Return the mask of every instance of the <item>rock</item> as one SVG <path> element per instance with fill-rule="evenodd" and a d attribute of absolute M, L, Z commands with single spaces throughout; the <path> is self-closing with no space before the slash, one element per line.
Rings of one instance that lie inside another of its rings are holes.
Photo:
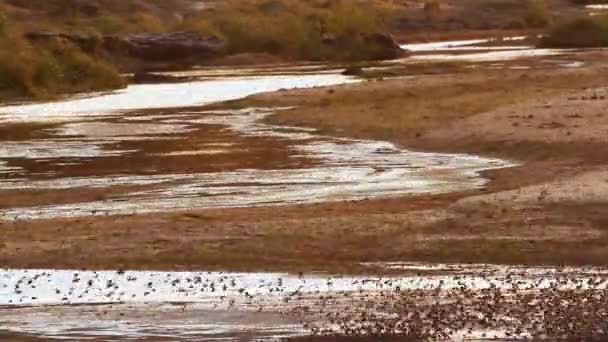
<path fill-rule="evenodd" d="M 402 57 L 405 55 L 405 52 L 400 46 L 393 38 L 390 34 L 382 33 L 371 33 L 363 36 L 364 41 L 372 46 L 377 49 L 376 58 L 379 59 L 394 59 Z"/>
<path fill-rule="evenodd" d="M 150 34 L 152 33 L 126 35 L 125 37 L 119 38 L 121 45 L 128 54 L 141 59 L 152 60 L 173 60 L 194 57 L 208 57 L 219 52 L 225 48 L 225 42 L 217 37 L 203 37 L 196 33 L 192 32 L 176 32 L 172 33 Z"/>
<path fill-rule="evenodd" d="M 170 83 L 182 82 L 188 79 L 186 79 L 174 76 L 160 74 L 156 73 L 146 72 L 138 72 L 133 75 L 132 80 L 133 83 L 142 84 Z"/>
<path fill-rule="evenodd" d="M 351 76 L 362 76 L 364 72 L 364 70 L 360 67 L 349 67 L 342 72 L 342 75 Z"/>
<path fill-rule="evenodd" d="M 71 34 L 48 32 L 31 32 L 25 34 L 25 38 L 31 41 L 41 43 L 56 41 L 68 41 L 73 43 L 88 52 L 96 51 L 101 48 L 111 52 L 130 55 L 130 56 L 146 60 L 165 61 L 192 58 L 203 58 L 212 56 L 225 48 L 225 42 L 217 37 L 203 37 L 193 32 L 182 32 L 154 34 L 150 33 L 142 34 L 132 34 L 124 36 L 107 36 L 101 37 L 93 35 Z"/>
<path fill-rule="evenodd" d="M 367 46 L 367 50 L 364 54 L 368 60 L 383 60 L 400 58 L 406 55 L 406 51 L 402 49 L 398 43 L 393 39 L 391 35 L 383 33 L 372 33 L 370 34 L 365 34 L 360 36 L 360 38 Z M 351 45 L 353 38 L 348 36 L 344 36 L 322 35 L 322 43 L 337 49 L 342 47 Z"/>

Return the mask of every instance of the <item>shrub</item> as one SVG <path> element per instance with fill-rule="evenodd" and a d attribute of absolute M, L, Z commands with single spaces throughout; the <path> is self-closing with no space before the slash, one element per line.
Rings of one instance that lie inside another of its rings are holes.
<path fill-rule="evenodd" d="M 66 42 L 57 42 L 45 47 L 38 46 L 34 47 L 24 40 L 17 34 L 11 33 L 0 39 L 0 91 L 3 95 L 47 98 L 55 96 L 61 93 L 113 89 L 121 87 L 125 85 L 121 76 L 109 65 L 86 54 L 76 47 Z"/>
<path fill-rule="evenodd" d="M 584 17 L 561 23 L 553 27 L 549 34 L 544 37 L 541 43 L 542 47 L 569 48 L 600 47 L 608 46 L 608 16 L 597 16 L 593 17 Z"/>
<path fill-rule="evenodd" d="M 526 13 L 525 20 L 528 26 L 538 28 L 542 27 L 546 27 L 550 22 L 550 15 L 545 0 L 526 0 Z"/>
<path fill-rule="evenodd" d="M 384 31 L 395 13 L 392 7 L 381 2 L 356 2 L 344 0 L 329 1 L 307 0 L 298 1 L 280 0 L 253 0 L 251 1 L 228 1 L 211 10 L 203 12 L 184 21 L 179 28 L 198 32 L 202 34 L 213 34 L 226 39 L 229 45 L 229 53 L 268 53 L 285 57 L 312 60 L 364 59 L 376 56 L 378 47 L 365 43 L 364 35 Z"/>

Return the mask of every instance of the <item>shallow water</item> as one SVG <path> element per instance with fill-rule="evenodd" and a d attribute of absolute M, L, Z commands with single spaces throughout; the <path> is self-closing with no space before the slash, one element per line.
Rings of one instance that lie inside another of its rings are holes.
<path fill-rule="evenodd" d="M 155 185 L 151 190 L 141 189 L 95 202 L 0 209 L 0 220 L 41 219 L 99 215 L 136 214 L 205 208 L 222 208 L 338 201 L 465 190 L 482 187 L 486 181 L 478 174 L 484 170 L 512 166 L 507 162 L 464 155 L 413 152 L 400 149 L 387 142 L 334 138 L 320 135 L 313 129 L 264 124 L 262 119 L 276 111 L 290 108 L 247 108 L 239 110 L 197 111 L 187 107 L 244 97 L 256 93 L 291 88 L 304 88 L 358 82 L 355 78 L 335 74 L 316 75 L 305 69 L 302 74 L 277 76 L 237 77 L 182 83 L 131 86 L 119 92 L 55 102 L 5 107 L 0 107 L 0 122 L 43 121 L 56 122 L 51 138 L 27 141 L 3 142 L 0 146 L 0 160 L 45 162 L 48 172 L 31 174 L 24 170 L 2 166 L 2 171 L 22 171 L 0 180 L 0 190 L 41 190 L 103 188 L 134 185 Z M 236 166 L 227 171 L 196 173 L 187 172 L 132 174 L 120 174 L 62 177 L 68 165 L 87 165 L 96 159 L 120 156 L 128 166 L 133 155 L 161 158 L 201 158 L 200 163 L 207 163 L 206 156 L 239 154 L 239 158 L 249 153 L 246 145 L 232 145 L 231 141 L 217 140 L 212 136 L 202 144 L 181 150 L 146 151 L 146 145 L 139 144 L 132 148 L 122 147 L 126 143 L 180 139 L 191 140 L 188 135 L 202 128 L 230 132 L 240 137 L 260 138 L 288 144 L 290 159 L 315 160 L 315 166 L 264 168 Z M 152 108 L 164 108 L 153 114 L 141 115 L 140 111 Z"/>
<path fill-rule="evenodd" d="M 594 10 L 608 10 L 608 4 L 590 4 L 585 6 L 587 9 Z"/>
<path fill-rule="evenodd" d="M 293 318 L 280 314 L 297 307 L 317 305 L 319 298 L 331 296 L 338 298 L 346 295 L 367 296 L 383 291 L 414 290 L 433 291 L 440 287 L 443 291 L 464 286 L 470 290 L 495 289 L 508 289 L 516 284 L 521 288 L 532 286 L 537 289 L 555 287 L 562 289 L 585 288 L 587 280 L 606 273 L 605 269 L 567 269 L 512 267 L 493 265 L 432 265 L 403 264 L 411 275 L 387 277 L 308 275 L 294 275 L 279 273 L 179 272 L 132 271 L 22 270 L 0 270 L 0 306 L 7 305 L 13 308 L 0 310 L 0 330 L 31 333 L 36 335 L 70 338 L 79 337 L 112 336 L 116 338 L 132 338 L 169 336 L 182 339 L 221 338 L 232 340 L 260 338 L 272 339 L 277 336 L 306 333 Z M 412 274 L 430 271 L 437 272 L 422 277 Z M 605 282 L 593 289 L 607 288 Z M 474 337 L 477 331 L 463 336 Z"/>
<path fill-rule="evenodd" d="M 437 61 L 464 61 L 475 62 L 498 61 L 506 61 L 524 58 L 550 56 L 557 56 L 566 54 L 570 51 L 562 49 L 543 49 L 531 48 L 529 49 L 520 49 L 499 51 L 479 52 L 472 50 L 473 52 L 467 53 L 449 54 L 447 53 L 435 54 L 415 55 L 408 58 L 414 60 Z"/>
<path fill-rule="evenodd" d="M 196 112 L 186 111 L 167 116 L 157 125 L 184 128 L 195 124 L 220 125 L 243 136 L 275 137 L 292 141 L 291 152 L 292 158 L 303 157 L 319 160 L 320 166 L 271 170 L 261 169 L 243 169 L 231 171 L 193 174 L 120 175 L 109 177 L 87 177 L 34 180 L 18 178 L 0 181 L 0 190 L 94 188 L 124 185 L 158 185 L 152 190 L 137 191 L 102 201 L 26 208 L 0 209 L 0 216 L 6 220 L 19 219 L 45 219 L 59 217 L 145 213 L 202 208 L 218 208 L 292 204 L 364 199 L 426 193 L 441 193 L 482 187 L 487 182 L 478 173 L 484 170 L 511 166 L 500 160 L 464 155 L 415 152 L 399 149 L 391 143 L 326 137 L 315 134 L 314 130 L 269 125 L 260 122 L 273 111 L 266 109 L 249 109 L 237 111 L 211 112 Z M 78 145 L 71 151 L 62 144 L 52 143 L 50 149 L 32 149 L 31 143 L 16 143 L 17 148 L 7 148 L 4 157 L 49 158 L 69 155 L 78 156 L 123 155 L 127 161 L 129 151 L 98 148 L 105 140 L 92 139 L 94 146 Z M 95 130 L 93 124 L 86 123 L 84 127 L 92 126 L 93 137 L 113 136 L 128 129 L 111 130 L 105 135 L 103 129 Z M 68 124 L 61 132 L 77 130 L 78 134 L 87 134 L 82 124 Z M 142 126 L 132 120 L 135 135 Z M 192 155 L 192 150 L 184 155 Z"/>
<path fill-rule="evenodd" d="M 475 63 L 475 62 L 510 61 L 520 59 L 535 57 L 547 57 L 573 54 L 576 50 L 566 49 L 542 49 L 527 45 L 520 45 L 516 42 L 527 40 L 527 36 L 505 38 L 501 42 L 508 42 L 512 45 L 488 45 L 488 43 L 496 42 L 496 39 L 479 39 L 456 41 L 446 41 L 400 45 L 402 49 L 410 51 L 414 54 L 405 60 L 424 61 L 459 61 Z"/>
<path fill-rule="evenodd" d="M 327 75 L 301 75 L 248 77 L 221 79 L 172 84 L 158 84 L 132 85 L 123 90 L 97 96 L 84 97 L 48 103 L 39 103 L 0 107 L 0 122 L 32 122 L 73 120 L 79 118 L 91 119 L 92 116 L 99 115 L 105 116 L 110 112 L 121 112 L 115 114 L 121 114 L 128 111 L 155 108 L 187 107 L 243 98 L 257 93 L 278 91 L 282 89 L 307 88 L 357 82 L 351 77 L 334 74 Z"/>
<path fill-rule="evenodd" d="M 413 52 L 430 52 L 439 51 L 462 50 L 498 50 L 505 49 L 509 50 L 524 49 L 529 49 L 533 47 L 520 45 L 508 46 L 478 46 L 481 44 L 489 43 L 495 41 L 495 39 L 473 39 L 469 40 L 447 41 L 406 44 L 401 45 L 402 49 Z M 524 40 L 528 37 L 522 36 L 520 37 L 516 37 L 504 38 L 503 41 L 514 42 Z"/>

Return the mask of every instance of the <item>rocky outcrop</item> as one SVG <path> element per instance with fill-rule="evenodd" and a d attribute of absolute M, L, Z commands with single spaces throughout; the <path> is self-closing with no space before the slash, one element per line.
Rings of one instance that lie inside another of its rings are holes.
<path fill-rule="evenodd" d="M 364 72 L 363 68 L 355 66 L 356 67 L 350 67 L 346 69 L 342 72 L 342 75 L 351 76 L 361 76 L 365 73 Z"/>
<path fill-rule="evenodd" d="M 375 60 L 385 60 L 396 59 L 404 56 L 408 53 L 403 50 L 390 34 L 380 33 L 371 33 L 369 34 L 364 34 L 357 38 L 364 43 L 365 51 L 360 53 L 364 59 Z M 342 36 L 336 37 L 328 35 L 322 37 L 323 44 L 333 47 L 335 49 L 352 45 L 353 37 L 347 36 Z M 355 55 L 358 51 L 354 51 Z"/>
<path fill-rule="evenodd" d="M 395 59 L 404 56 L 405 52 L 400 46 L 393 38 L 390 34 L 382 33 L 371 33 L 363 36 L 364 41 L 371 46 L 377 51 L 375 57 L 380 60 L 391 59 Z"/>
<path fill-rule="evenodd" d="M 157 34 L 148 33 L 142 34 L 135 34 L 127 35 L 121 38 L 114 38 L 120 40 L 121 47 L 124 48 L 129 55 L 142 59 L 151 60 L 171 60 L 195 57 L 207 57 L 217 53 L 225 48 L 225 42 L 217 37 L 203 37 L 193 32 L 173 32 L 175 33 Z"/>
<path fill-rule="evenodd" d="M 162 61 L 210 57 L 225 49 L 225 41 L 215 37 L 203 37 L 193 32 L 188 32 L 131 34 L 124 36 L 106 36 L 102 37 L 89 35 L 71 34 L 48 32 L 31 32 L 24 35 L 28 40 L 42 43 L 56 41 L 68 41 L 77 45 L 87 52 L 93 52 L 102 49 L 114 53 L 123 54 L 145 60 Z"/>

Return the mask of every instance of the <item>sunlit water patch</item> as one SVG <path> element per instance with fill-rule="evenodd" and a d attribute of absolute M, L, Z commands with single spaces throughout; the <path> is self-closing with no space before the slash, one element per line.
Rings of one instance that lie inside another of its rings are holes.
<path fill-rule="evenodd" d="M 557 56 L 566 54 L 570 51 L 562 49 L 521 49 L 500 51 L 480 52 L 457 53 L 459 54 L 450 53 L 428 54 L 410 56 L 409 59 L 415 60 L 432 61 L 466 61 L 475 62 L 498 61 L 505 61 L 525 58 L 547 56 Z"/>
<path fill-rule="evenodd" d="M 98 96 L 86 97 L 63 101 L 0 107 L 0 122 L 45 121 L 58 121 L 83 117 L 88 118 L 97 114 L 105 115 L 109 112 L 120 111 L 119 115 L 127 111 L 140 109 L 161 108 L 184 107 L 238 99 L 257 93 L 278 91 L 282 89 L 307 88 L 357 82 L 354 78 L 337 74 L 322 75 L 265 76 L 210 80 L 175 84 L 164 84 L 132 85 L 124 90 Z"/>
<path fill-rule="evenodd" d="M 484 170 L 506 167 L 512 164 L 496 159 L 488 159 L 467 155 L 414 152 L 400 149 L 388 142 L 335 138 L 318 135 L 313 130 L 271 125 L 260 122 L 273 111 L 268 109 L 248 109 L 234 111 L 191 112 L 187 111 L 167 116 L 164 122 L 181 125 L 209 124 L 222 126 L 242 136 L 274 137 L 292 141 L 292 158 L 301 157 L 313 158 L 321 161 L 319 166 L 277 170 L 245 169 L 231 171 L 194 174 L 151 175 L 110 177 L 70 178 L 43 181 L 9 180 L 0 183 L 0 189 L 8 190 L 29 189 L 47 189 L 128 185 L 157 184 L 153 190 L 143 190 L 95 202 L 0 210 L 0 215 L 5 219 L 38 219 L 98 215 L 134 214 L 203 208 L 223 208 L 277 205 L 365 199 L 427 193 L 439 193 L 466 190 L 483 186 L 486 181 L 478 174 Z"/>
<path fill-rule="evenodd" d="M 401 45 L 402 49 L 412 52 L 434 52 L 441 51 L 464 50 L 508 50 L 529 49 L 533 48 L 530 46 L 519 45 L 507 46 L 502 45 L 492 46 L 480 46 L 481 44 L 485 44 L 493 42 L 498 40 L 492 39 L 472 39 L 470 40 L 447 41 L 405 44 Z M 529 37 L 523 36 L 519 37 L 511 37 L 502 39 L 503 42 L 514 42 L 524 40 Z"/>
<path fill-rule="evenodd" d="M 512 267 L 493 265 L 446 265 L 406 264 L 410 275 L 396 276 L 355 276 L 297 275 L 278 273 L 181 272 L 131 271 L 27 270 L 0 270 L 0 330 L 28 333 L 40 336 L 72 338 L 79 337 L 109 337 L 122 338 L 167 337 L 196 340 L 205 337 L 220 337 L 230 340 L 240 340 L 248 333 L 248 339 L 309 333 L 290 315 L 283 315 L 294 311 L 315 312 L 344 312 L 344 306 L 359 298 L 374 298 L 398 291 L 413 291 L 412 295 L 436 301 L 454 291 L 468 290 L 471 296 L 521 289 L 530 294 L 528 289 L 557 291 L 576 290 L 604 291 L 606 287 L 605 270 L 592 268 L 578 269 Z M 456 331 L 454 337 L 482 337 L 482 332 L 474 330 Z M 425 275 L 415 275 L 415 272 L 437 272 Z M 498 337 L 501 333 L 499 326 L 493 332 Z"/>

